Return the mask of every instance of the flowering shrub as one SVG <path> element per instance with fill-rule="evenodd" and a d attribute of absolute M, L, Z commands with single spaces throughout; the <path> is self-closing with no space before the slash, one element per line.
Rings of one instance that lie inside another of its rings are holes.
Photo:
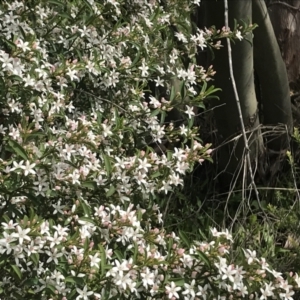
<path fill-rule="evenodd" d="M 170 191 L 183 186 L 183 176 L 192 169 L 194 164 L 210 158 L 210 145 L 203 146 L 197 135 L 198 129 L 193 126 L 195 111 L 193 107 L 203 107 L 203 100 L 212 96 L 215 89 L 206 85 L 214 73 L 212 68 L 205 70 L 194 62 L 197 49 L 207 47 L 220 48 L 220 37 L 240 38 L 254 28 L 244 25 L 232 31 L 211 29 L 192 32 L 188 16 L 191 8 L 200 1 L 177 0 L 161 5 L 155 1 L 87 1 L 31 0 L 0 3 L 0 59 L 1 135 L 0 188 L 1 194 L 0 225 L 0 299 L 136 299 L 176 299 L 225 299 L 259 293 L 262 300 L 275 294 L 286 300 L 293 294 L 292 285 L 299 284 L 298 276 L 284 278 L 268 266 L 264 259 L 257 259 L 254 252 L 244 251 L 247 259 L 241 266 L 233 265 L 226 257 L 230 248 L 230 235 L 226 232 L 212 231 L 214 238 L 211 242 L 189 242 L 182 232 L 179 237 L 164 230 L 159 208 L 155 203 Z M 169 112 L 175 109 L 182 115 L 182 122 L 178 125 L 166 121 Z M 162 147 L 166 141 L 177 142 L 178 146 L 156 154 L 152 146 Z M 165 99 L 159 92 L 161 87 L 166 91 Z M 190 64 L 185 66 L 184 56 L 189 58 Z M 150 92 L 149 87 L 153 82 L 156 90 Z"/>

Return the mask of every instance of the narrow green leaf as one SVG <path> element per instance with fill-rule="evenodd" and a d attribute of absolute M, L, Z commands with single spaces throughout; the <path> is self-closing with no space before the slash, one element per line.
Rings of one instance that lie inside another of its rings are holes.
<path fill-rule="evenodd" d="M 107 198 L 108 197 L 112 196 L 115 192 L 116 189 L 115 188 L 113 185 L 111 185 L 107 193 L 106 194 Z"/>
<path fill-rule="evenodd" d="M 39 263 L 39 253 L 32 253 L 30 257 L 33 262 L 34 262 L 34 263 L 36 267 Z"/>
<path fill-rule="evenodd" d="M 151 179 L 157 178 L 157 177 L 161 176 L 161 173 L 158 171 L 152 174 L 151 175 Z"/>
<path fill-rule="evenodd" d="M 139 61 L 141 53 L 141 48 L 137 45 L 136 45 L 138 48 L 138 52 L 136 56 L 131 65 L 131 68 L 135 66 L 138 61 Z"/>
<path fill-rule="evenodd" d="M 102 244 L 99 244 L 100 251 L 100 255 L 101 261 L 100 260 L 101 268 L 101 276 L 104 276 L 106 272 L 106 253 L 104 247 L 103 248 Z"/>
<path fill-rule="evenodd" d="M 172 248 L 174 243 L 174 239 L 172 238 L 170 238 L 168 244 L 168 249 L 167 262 L 170 256 L 171 252 L 171 250 Z"/>
<path fill-rule="evenodd" d="M 114 250 L 114 253 L 117 257 L 120 262 L 123 260 L 123 253 L 119 250 L 115 249 L 117 250 Z"/>
<path fill-rule="evenodd" d="M 49 290 L 54 294 L 56 294 L 57 290 L 56 289 L 53 285 L 47 285 L 46 289 L 47 288 Z"/>
<path fill-rule="evenodd" d="M 67 277 L 63 280 L 66 282 L 76 284 L 77 283 L 73 277 Z"/>
<path fill-rule="evenodd" d="M 170 100 L 171 103 L 175 98 L 176 94 L 175 92 L 177 92 L 175 90 L 175 86 L 173 85 L 171 89 Z"/>
<path fill-rule="evenodd" d="M 194 118 L 192 115 L 190 119 L 189 117 L 188 125 L 188 127 L 190 130 L 193 126 L 194 122 Z"/>
<path fill-rule="evenodd" d="M 12 75 L 8 77 L 9 80 L 13 82 L 14 81 L 23 82 L 23 80 L 20 76 L 16 75 Z"/>
<path fill-rule="evenodd" d="M 204 240 L 207 240 L 207 236 L 205 235 L 201 229 L 197 230 L 199 231 L 199 233 Z"/>
<path fill-rule="evenodd" d="M 15 141 L 13 140 L 9 140 L 8 142 L 9 146 L 13 149 L 16 154 L 21 157 L 25 160 L 28 160 L 28 158 L 27 154 L 23 148 Z"/>
<path fill-rule="evenodd" d="M 88 6 L 91 11 L 93 11 L 93 7 L 92 6 L 87 0 L 83 0 L 86 5 L 87 6 Z"/>
<path fill-rule="evenodd" d="M 56 4 L 56 5 L 60 6 L 64 6 L 66 5 L 62 2 L 57 0 L 48 0 L 48 3 Z"/>
<path fill-rule="evenodd" d="M 6 39 L 2 36 L 1 37 L 1 38 L 8 46 L 14 50 L 16 50 L 17 47 L 16 44 L 15 44 L 12 42 Z"/>
<path fill-rule="evenodd" d="M 102 155 L 102 156 L 104 160 L 106 172 L 107 172 L 107 176 L 110 176 L 112 170 L 111 165 L 110 158 L 109 160 L 108 154 L 107 156 L 104 152 Z"/>
<path fill-rule="evenodd" d="M 166 112 L 165 111 L 161 111 L 161 117 L 160 124 L 162 124 L 162 126 L 165 122 Z"/>
<path fill-rule="evenodd" d="M 88 217 L 80 217 L 80 220 L 91 223 L 91 224 L 96 225 L 95 222 L 95 221 Z"/>
<path fill-rule="evenodd" d="M 184 231 L 179 230 L 179 236 L 185 245 L 188 247 L 190 246 L 190 243 L 187 236 Z"/>
<path fill-rule="evenodd" d="M 138 250 L 138 246 L 137 243 L 134 243 L 134 250 L 133 259 L 133 263 L 135 263 L 137 259 Z"/>
<path fill-rule="evenodd" d="M 176 285 L 177 286 L 181 287 L 184 286 L 184 285 L 185 282 L 183 278 L 172 278 L 172 280 Z"/>
<path fill-rule="evenodd" d="M 161 109 L 159 108 L 151 112 L 150 116 L 152 117 L 158 115 L 161 111 Z"/>
<path fill-rule="evenodd" d="M 95 190 L 97 186 L 97 184 L 93 181 L 84 181 L 86 182 L 82 182 L 81 185 L 81 186 L 86 187 L 92 190 Z"/>
<path fill-rule="evenodd" d="M 21 271 L 18 266 L 14 265 L 11 265 L 12 268 L 14 272 L 15 272 L 19 279 L 23 278 L 22 277 L 22 275 Z"/>
<path fill-rule="evenodd" d="M 89 247 L 89 242 L 90 244 L 89 238 L 86 238 L 83 246 L 84 250 L 85 254 L 86 253 Z"/>
<path fill-rule="evenodd" d="M 85 201 L 80 199 L 79 202 L 80 200 L 81 206 L 83 209 L 86 216 L 90 216 L 90 209 L 86 203 L 85 202 Z"/>
<path fill-rule="evenodd" d="M 200 251 L 197 252 L 197 253 L 202 261 L 210 268 L 211 268 L 211 264 L 207 256 L 204 252 Z"/>

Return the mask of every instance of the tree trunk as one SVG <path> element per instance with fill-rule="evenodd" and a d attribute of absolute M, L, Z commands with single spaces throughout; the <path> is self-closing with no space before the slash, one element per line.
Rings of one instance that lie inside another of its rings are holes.
<path fill-rule="evenodd" d="M 245 146 L 242 136 L 236 137 L 241 134 L 241 126 L 235 97 L 230 76 L 229 68 L 227 42 L 224 39 L 221 43 L 225 46 L 215 52 L 215 58 L 212 62 L 216 71 L 214 85 L 222 89 L 219 94 L 220 100 L 213 100 L 211 105 L 215 106 L 214 112 L 218 131 L 218 136 L 220 144 L 234 138 L 232 142 L 224 146 L 220 147 L 219 154 L 218 169 L 222 174 L 222 184 L 228 185 L 237 175 L 243 161 Z M 263 143 L 259 128 L 259 123 L 257 107 L 257 101 L 255 92 L 254 79 L 253 56 L 252 37 L 248 36 L 249 41 L 243 40 L 232 43 L 232 48 L 233 70 L 242 110 L 243 119 L 248 135 L 252 161 L 256 159 L 263 149 Z M 218 1 L 207 0 L 203 2 L 205 11 L 205 25 L 208 27 L 213 24 L 218 28 L 224 27 L 224 0 Z M 252 0 L 244 1 L 228 1 L 229 7 L 229 23 L 230 28 L 234 28 L 234 19 L 238 20 L 252 20 Z"/>
<path fill-rule="evenodd" d="M 258 24 L 259 26 L 254 32 L 254 67 L 258 75 L 261 91 L 262 111 L 263 119 L 261 120 L 264 125 L 276 126 L 279 124 L 285 125 L 278 130 L 274 129 L 272 133 L 267 136 L 268 140 L 267 147 L 278 152 L 288 147 L 289 143 L 289 136 L 287 133 L 292 131 L 292 117 L 290 95 L 287 73 L 276 39 L 272 25 L 270 20 L 265 2 L 260 0 L 253 0 L 253 22 Z M 284 126 L 287 126 L 288 132 L 286 132 Z"/>
<path fill-rule="evenodd" d="M 269 14 L 274 30 L 287 71 L 290 86 L 292 90 L 300 91 L 300 87 L 300 17 L 300 0 L 284 0 L 278 1 L 270 0 L 268 4 L 268 8 Z"/>

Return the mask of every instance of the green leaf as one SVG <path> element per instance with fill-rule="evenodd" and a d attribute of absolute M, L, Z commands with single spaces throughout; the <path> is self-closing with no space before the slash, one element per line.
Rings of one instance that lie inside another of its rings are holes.
<path fill-rule="evenodd" d="M 184 286 L 184 282 L 185 284 L 184 278 L 172 278 L 172 281 L 177 285 L 175 286 L 180 286 L 180 287 Z"/>
<path fill-rule="evenodd" d="M 83 221 L 88 222 L 94 225 L 96 225 L 95 221 L 88 217 L 80 217 L 79 219 Z"/>
<path fill-rule="evenodd" d="M 22 275 L 21 271 L 18 266 L 14 265 L 11 265 L 12 268 L 14 272 L 15 272 L 19 279 L 23 278 L 22 277 Z"/>
<path fill-rule="evenodd" d="M 141 47 L 139 47 L 139 46 L 135 44 L 135 45 L 138 49 L 138 52 L 135 58 L 132 63 L 130 68 L 133 68 L 139 60 L 141 53 Z"/>
<path fill-rule="evenodd" d="M 102 156 L 104 160 L 106 172 L 107 172 L 107 176 L 110 176 L 112 170 L 111 166 L 111 162 L 108 156 L 109 155 L 107 155 L 104 153 L 102 153 Z"/>
<path fill-rule="evenodd" d="M 89 247 L 90 242 L 89 238 L 86 238 L 83 246 L 84 250 L 85 254 L 86 253 Z"/>
<path fill-rule="evenodd" d="M 205 235 L 201 229 L 197 230 L 199 231 L 199 233 L 204 240 L 207 240 L 207 236 Z"/>
<path fill-rule="evenodd" d="M 93 11 L 93 7 L 91 5 L 87 0 L 83 0 L 86 5 L 88 6 L 91 11 Z"/>
<path fill-rule="evenodd" d="M 200 251 L 197 252 L 197 253 L 202 261 L 210 268 L 211 268 L 211 264 L 207 256 L 204 252 Z"/>
<path fill-rule="evenodd" d="M 161 111 L 161 117 L 160 124 L 162 124 L 162 126 L 165 122 L 166 112 L 165 111 Z"/>
<path fill-rule="evenodd" d="M 32 253 L 30 257 L 33 262 L 34 262 L 34 263 L 36 267 L 39 263 L 39 253 Z"/>
<path fill-rule="evenodd" d="M 81 185 L 81 186 L 86 187 L 92 190 L 95 190 L 97 186 L 97 184 L 93 181 L 84 181 L 86 182 L 82 182 Z"/>
<path fill-rule="evenodd" d="M 28 157 L 26 152 L 17 142 L 13 140 L 9 140 L 8 142 L 9 146 L 13 149 L 16 154 L 21 157 L 25 160 L 28 160 Z"/>
<path fill-rule="evenodd" d="M 79 200 L 81 204 L 82 209 L 83 208 L 85 215 L 90 216 L 90 207 L 86 204 L 84 200 L 81 199 Z"/>
<path fill-rule="evenodd" d="M 115 192 L 116 189 L 115 188 L 113 185 L 111 185 L 107 193 L 106 192 L 106 197 L 108 197 L 112 196 Z"/>
<path fill-rule="evenodd" d="M 63 2 L 56 0 L 48 0 L 48 4 L 49 3 L 55 4 L 59 6 L 63 6 L 64 8 L 65 4 Z"/>
<path fill-rule="evenodd" d="M 53 285 L 47 285 L 46 289 L 50 290 L 53 294 L 56 294 L 57 290 L 56 289 Z"/>
<path fill-rule="evenodd" d="M 114 253 L 117 257 L 120 262 L 123 260 L 123 255 L 122 251 L 116 249 L 115 251 L 114 249 Z"/>
<path fill-rule="evenodd" d="M 151 179 L 157 178 L 157 177 L 161 176 L 161 173 L 158 171 L 154 172 L 156 173 L 151 174 Z"/>
<path fill-rule="evenodd" d="M 134 242 L 134 250 L 133 259 L 133 263 L 135 263 L 137 259 L 138 250 L 138 246 L 137 243 Z"/>
<path fill-rule="evenodd" d="M 152 117 L 158 115 L 161 111 L 161 109 L 159 108 L 151 112 L 150 116 Z"/>
<path fill-rule="evenodd" d="M 100 254 L 101 262 L 100 260 L 101 268 L 101 276 L 104 276 L 106 272 L 106 253 L 104 247 L 103 248 L 102 244 L 99 244 L 98 246 L 100 250 Z"/>
<path fill-rule="evenodd" d="M 23 80 L 20 76 L 16 75 L 12 75 L 8 77 L 9 80 L 14 81 L 23 82 Z"/>
<path fill-rule="evenodd" d="M 38 284 L 38 279 L 36 276 L 35 278 L 31 278 L 27 279 L 24 283 L 25 286 L 31 287 Z"/>
<path fill-rule="evenodd" d="M 168 250 L 167 261 L 169 258 L 171 253 L 171 249 L 172 249 L 174 243 L 174 239 L 172 238 L 170 238 L 168 244 Z"/>
<path fill-rule="evenodd" d="M 63 280 L 66 282 L 76 284 L 77 283 L 75 279 L 73 278 L 75 277 L 67 277 Z"/>
<path fill-rule="evenodd" d="M 189 117 L 188 125 L 188 127 L 190 130 L 193 126 L 194 122 L 194 118 L 192 115 L 190 119 Z"/>
<path fill-rule="evenodd" d="M 175 98 L 176 94 L 175 92 L 177 92 L 175 90 L 175 86 L 173 85 L 171 89 L 170 100 L 171 103 Z"/>
<path fill-rule="evenodd" d="M 1 35 L 1 39 L 12 49 L 13 49 L 14 52 L 17 48 L 16 44 L 15 44 L 12 42 L 6 39 L 2 36 Z"/>
<path fill-rule="evenodd" d="M 183 231 L 179 230 L 179 236 L 185 245 L 188 247 L 190 246 L 190 243 L 187 236 Z"/>

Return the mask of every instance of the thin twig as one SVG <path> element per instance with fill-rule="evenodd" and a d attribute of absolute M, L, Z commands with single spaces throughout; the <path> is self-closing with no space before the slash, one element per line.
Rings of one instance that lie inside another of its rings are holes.
<path fill-rule="evenodd" d="M 229 64 L 230 76 L 233 88 L 236 101 L 239 114 L 239 116 L 245 147 L 247 166 L 250 174 L 251 184 L 252 188 L 254 189 L 255 193 L 260 209 L 262 209 L 260 202 L 260 197 L 254 180 L 254 176 L 252 168 L 250 154 L 250 150 L 243 119 L 241 106 L 237 89 L 234 75 L 233 71 L 232 54 L 232 50 L 230 40 L 231 39 L 227 38 L 228 56 Z M 224 0 L 225 10 L 225 28 L 229 28 L 228 6 L 228 0 Z"/>
<path fill-rule="evenodd" d="M 267 6 L 269 7 L 275 4 L 277 4 L 285 6 L 293 10 L 300 11 L 300 7 L 295 7 L 287 3 L 280 1 L 274 1 L 276 2 L 272 2 Z"/>

